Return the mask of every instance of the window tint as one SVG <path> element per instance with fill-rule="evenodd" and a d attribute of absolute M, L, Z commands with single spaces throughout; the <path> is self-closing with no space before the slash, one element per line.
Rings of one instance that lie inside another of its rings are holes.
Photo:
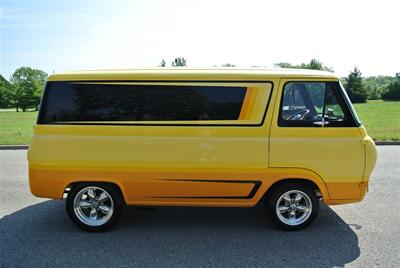
<path fill-rule="evenodd" d="M 48 82 L 41 112 L 39 118 L 39 124 L 70 122 L 101 121 L 172 121 L 223 120 L 238 120 L 246 91 L 246 87 L 202 86 L 150 85 L 97 84 L 91 84 L 67 82 Z"/>
<path fill-rule="evenodd" d="M 310 127 L 308 126 L 318 127 L 324 125 L 325 127 L 346 126 L 355 126 L 355 122 L 350 113 L 341 93 L 342 92 L 340 86 L 337 82 L 290 82 L 284 86 L 282 103 L 280 113 L 279 126 Z"/>

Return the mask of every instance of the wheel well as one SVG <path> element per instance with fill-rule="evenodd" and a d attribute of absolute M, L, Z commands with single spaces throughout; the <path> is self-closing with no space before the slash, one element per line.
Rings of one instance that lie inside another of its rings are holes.
<path fill-rule="evenodd" d="M 303 179 L 292 178 L 288 179 L 283 179 L 279 181 L 276 182 L 270 186 L 264 195 L 260 202 L 263 202 L 267 200 L 270 195 L 275 189 L 284 184 L 291 183 L 299 183 L 304 185 L 308 187 L 313 190 L 316 196 L 316 197 L 320 198 L 322 197 L 321 194 L 319 187 L 312 181 L 307 179 Z"/>
<path fill-rule="evenodd" d="M 101 184 L 105 184 L 110 185 L 116 188 L 119 192 L 123 201 L 124 199 L 125 201 L 124 196 L 120 188 L 117 184 L 109 182 L 95 181 L 80 181 L 78 182 L 74 182 L 67 185 L 64 190 L 63 198 L 67 198 L 68 194 L 73 186 L 81 184 L 88 184 L 92 183 Z"/>

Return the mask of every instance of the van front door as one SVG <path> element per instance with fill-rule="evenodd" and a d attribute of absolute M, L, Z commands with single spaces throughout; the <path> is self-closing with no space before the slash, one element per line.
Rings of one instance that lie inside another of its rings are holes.
<path fill-rule="evenodd" d="M 282 80 L 280 84 L 281 86 L 275 107 L 274 117 L 271 128 L 270 147 L 270 167 L 293 167 L 311 170 L 318 174 L 325 182 L 328 187 L 331 199 L 355 199 L 359 197 L 358 185 L 362 180 L 364 168 L 364 149 L 357 121 L 346 102 L 344 93 L 338 81 Z M 347 187 L 353 182 L 355 187 Z"/>

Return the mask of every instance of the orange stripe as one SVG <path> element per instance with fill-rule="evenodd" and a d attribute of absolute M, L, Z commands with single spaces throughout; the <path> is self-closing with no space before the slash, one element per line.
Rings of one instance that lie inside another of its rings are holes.
<path fill-rule="evenodd" d="M 259 111 L 260 107 L 259 103 L 257 101 L 260 95 L 260 89 L 259 87 L 256 87 L 252 88 L 252 93 L 248 112 L 246 117 L 247 117 L 248 120 L 255 120 L 258 116 Z"/>
<path fill-rule="evenodd" d="M 248 87 L 246 93 L 245 97 L 241 111 L 239 118 L 239 120 L 243 120 L 247 119 L 249 112 L 250 109 L 249 108 L 252 98 L 251 98 L 253 94 L 254 88 L 252 88 Z"/>

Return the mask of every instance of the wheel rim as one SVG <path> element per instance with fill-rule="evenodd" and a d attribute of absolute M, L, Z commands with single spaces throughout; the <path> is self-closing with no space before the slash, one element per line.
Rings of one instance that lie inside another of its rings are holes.
<path fill-rule="evenodd" d="M 312 212 L 312 203 L 310 197 L 305 193 L 301 191 L 297 190 L 288 191 L 281 195 L 276 204 L 276 213 L 279 219 L 284 223 L 288 225 L 293 226 L 299 225 L 305 222 L 310 216 Z"/>
<path fill-rule="evenodd" d="M 114 208 L 114 203 L 110 194 L 105 190 L 99 187 L 94 186 L 90 186 L 80 190 L 74 199 L 73 205 L 75 214 L 80 221 L 90 226 L 99 226 L 104 224 L 109 221 L 113 214 Z"/>

